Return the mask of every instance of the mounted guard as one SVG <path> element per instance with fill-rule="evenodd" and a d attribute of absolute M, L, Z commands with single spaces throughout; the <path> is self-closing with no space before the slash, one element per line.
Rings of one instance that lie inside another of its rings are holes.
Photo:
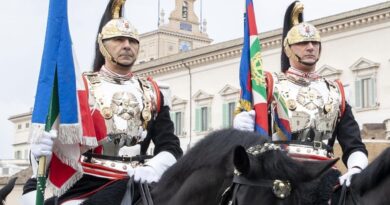
<path fill-rule="evenodd" d="M 353 116 L 351 107 L 345 99 L 343 87 L 340 81 L 331 81 L 322 77 L 315 71 L 316 65 L 322 52 L 321 39 L 319 30 L 311 24 L 303 21 L 303 4 L 297 1 L 288 7 L 285 15 L 283 33 L 281 63 L 281 72 L 266 75 L 267 93 L 271 93 L 268 105 L 271 115 L 267 117 L 273 120 L 270 124 L 270 134 L 274 143 L 284 144 L 290 156 L 298 159 L 325 160 L 333 157 L 333 146 L 336 138 L 340 144 L 343 152 L 342 160 L 349 170 L 339 180 L 340 184 L 346 183 L 348 187 L 352 175 L 358 173 L 367 166 L 368 162 L 366 148 L 361 139 L 359 126 Z M 243 130 L 253 131 L 255 126 L 255 116 L 258 111 L 243 111 L 235 116 L 234 127 Z"/>
<path fill-rule="evenodd" d="M 91 119 L 90 128 L 96 136 L 97 146 L 92 149 L 82 147 L 79 162 L 82 168 L 80 178 L 69 186 L 62 189 L 56 194 L 60 197 L 54 197 L 46 200 L 45 204 L 130 204 L 138 199 L 139 195 L 138 186 L 132 183 L 141 184 L 145 187 L 152 182 L 157 182 L 166 169 L 173 165 L 183 153 L 180 147 L 180 141 L 174 133 L 174 127 L 169 114 L 169 105 L 170 99 L 168 87 L 160 87 L 152 78 L 140 77 L 133 74 L 132 67 L 136 61 L 139 50 L 139 34 L 130 21 L 123 17 L 123 7 L 126 0 L 110 0 L 100 23 L 96 44 L 96 49 L 93 72 L 86 72 L 82 76 L 86 97 L 91 112 L 87 113 Z M 44 155 L 50 156 L 51 150 L 55 150 L 55 139 L 61 138 L 60 134 L 43 132 L 44 141 L 39 141 L 31 145 L 31 149 L 36 151 L 32 153 L 32 160 Z M 153 155 L 147 155 L 150 142 L 154 143 Z M 25 187 L 33 187 L 34 180 L 29 180 Z M 24 192 L 24 197 L 28 196 L 34 189 Z M 24 204 L 31 204 L 34 200 L 30 199 Z M 61 173 L 57 173 L 58 178 L 62 178 Z M 133 195 L 129 189 L 134 190 Z"/>

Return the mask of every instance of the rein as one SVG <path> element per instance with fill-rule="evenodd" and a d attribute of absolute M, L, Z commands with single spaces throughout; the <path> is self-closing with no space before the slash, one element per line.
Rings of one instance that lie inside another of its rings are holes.
<path fill-rule="evenodd" d="M 360 202 L 360 197 L 357 195 L 356 194 L 351 187 L 347 187 L 345 182 L 341 187 L 341 192 L 340 197 L 338 203 L 338 205 L 345 205 L 348 194 L 349 193 L 351 200 L 353 205 L 360 205 L 359 200 Z"/>
<path fill-rule="evenodd" d="M 140 183 L 142 182 L 137 183 L 134 181 L 134 177 L 130 177 L 130 178 L 127 184 L 127 188 L 121 203 L 121 205 L 124 205 L 133 204 L 134 199 L 135 190 L 135 186 L 138 186 L 138 190 L 140 194 L 140 197 L 134 204 L 141 205 L 139 204 L 146 205 L 154 205 L 154 203 L 151 195 L 151 191 L 149 187 L 149 184 L 145 183 Z"/>
<path fill-rule="evenodd" d="M 291 190 L 291 185 L 289 181 L 275 180 L 259 179 L 261 180 L 251 181 L 244 177 L 235 175 L 233 179 L 233 183 L 241 185 L 245 185 L 250 186 L 257 187 L 272 188 L 272 191 L 274 195 L 278 198 L 283 199 L 287 198 L 290 194 L 292 189 Z"/>
<path fill-rule="evenodd" d="M 151 194 L 149 186 L 147 183 L 139 183 L 139 190 L 141 195 L 141 199 L 143 203 L 143 205 L 154 205 L 154 204 Z"/>
<path fill-rule="evenodd" d="M 276 180 L 262 179 L 253 181 L 239 175 L 235 175 L 233 179 L 233 182 L 231 186 L 223 193 L 220 205 L 225 205 L 227 204 L 232 205 L 236 205 L 236 203 L 237 193 L 240 186 L 249 186 L 256 187 L 271 188 L 274 195 L 278 198 L 283 199 L 287 198 L 290 194 L 292 189 L 291 190 L 291 185 L 288 181 Z"/>

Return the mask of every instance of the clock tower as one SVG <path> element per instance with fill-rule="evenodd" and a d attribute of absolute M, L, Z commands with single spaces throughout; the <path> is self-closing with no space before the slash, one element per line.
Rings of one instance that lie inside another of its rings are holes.
<path fill-rule="evenodd" d="M 182 52 L 186 52 L 193 49 L 209 45 L 213 41 L 208 36 L 206 32 L 206 20 L 200 21 L 194 11 L 194 4 L 197 0 L 175 0 L 175 8 L 171 13 L 168 19 L 169 22 L 165 24 L 164 21 L 165 14 L 163 10 L 160 11 L 159 21 L 159 25 L 157 30 L 145 33 L 140 35 L 140 51 L 137 63 L 141 63 Z"/>

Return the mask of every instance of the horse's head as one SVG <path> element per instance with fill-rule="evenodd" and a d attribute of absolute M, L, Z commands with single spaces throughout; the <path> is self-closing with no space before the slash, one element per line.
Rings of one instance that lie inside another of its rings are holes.
<path fill-rule="evenodd" d="M 254 146 L 246 150 L 240 146 L 235 149 L 234 156 L 235 175 L 233 181 L 233 185 L 227 193 L 225 194 L 226 198 L 232 198 L 233 205 L 270 204 L 302 204 L 302 196 L 304 188 L 311 181 L 325 172 L 335 164 L 338 159 L 325 161 L 298 161 L 288 157 L 284 150 L 283 152 L 279 145 L 271 144 L 267 144 Z"/>

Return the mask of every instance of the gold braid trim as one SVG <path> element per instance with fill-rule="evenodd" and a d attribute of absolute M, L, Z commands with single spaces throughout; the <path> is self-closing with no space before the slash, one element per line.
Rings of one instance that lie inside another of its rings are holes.
<path fill-rule="evenodd" d="M 246 100 L 242 100 L 241 98 L 237 104 L 237 106 L 234 112 L 234 115 L 236 115 L 242 112 L 243 111 L 249 111 L 253 109 L 252 107 L 252 103 Z"/>

